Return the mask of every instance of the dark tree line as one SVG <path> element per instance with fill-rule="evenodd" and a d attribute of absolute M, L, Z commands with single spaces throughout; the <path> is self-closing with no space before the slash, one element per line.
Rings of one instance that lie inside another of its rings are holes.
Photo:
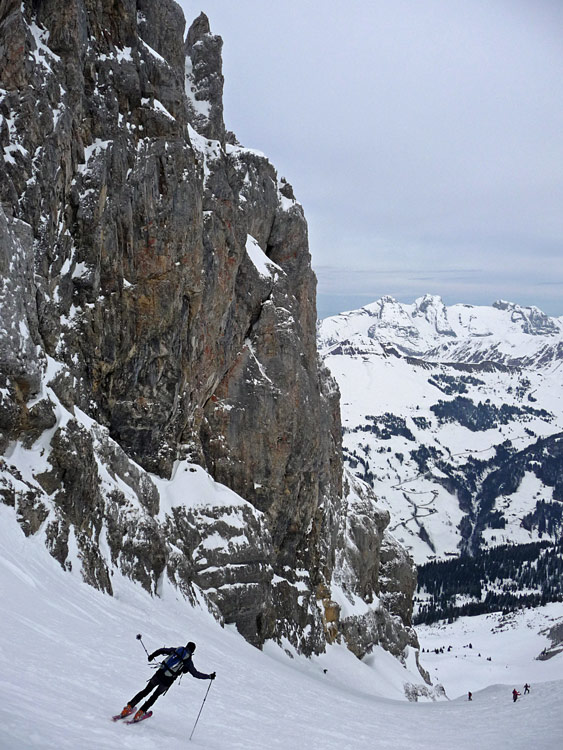
<path fill-rule="evenodd" d="M 527 406 L 519 407 L 503 403 L 500 407 L 487 402 L 475 402 L 464 396 L 456 396 L 453 400 L 447 401 L 440 400 L 430 408 L 440 422 L 456 422 L 473 431 L 483 431 L 497 427 L 501 424 L 507 424 L 516 419 L 532 415 L 551 422 L 553 415 L 543 409 L 537 409 Z"/>
<path fill-rule="evenodd" d="M 554 601 L 563 601 L 563 539 L 556 543 L 545 541 L 520 545 L 504 545 L 481 551 L 475 556 L 463 555 L 454 559 L 428 563 L 418 568 L 418 592 L 425 595 L 423 602 L 419 598 L 414 624 L 426 624 L 443 619 L 452 621 L 461 616 L 481 614 L 498 611 L 508 612 L 523 607 L 535 607 Z M 459 604 L 457 597 L 462 597 L 466 600 Z"/>
<path fill-rule="evenodd" d="M 548 502 L 544 500 L 539 500 L 534 511 L 526 515 L 522 519 L 522 526 L 530 531 L 536 527 L 538 530 L 540 537 L 546 533 L 550 536 L 554 536 L 560 531 L 563 526 L 563 504 L 559 502 L 555 503 Z"/>

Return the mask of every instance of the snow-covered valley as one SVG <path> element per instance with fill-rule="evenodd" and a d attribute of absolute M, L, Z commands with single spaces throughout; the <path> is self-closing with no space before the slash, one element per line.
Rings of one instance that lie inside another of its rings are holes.
<path fill-rule="evenodd" d="M 340 386 L 345 458 L 352 470 L 373 486 L 379 502 L 391 512 L 390 530 L 409 549 L 417 563 L 459 554 L 460 550 L 559 538 L 563 524 L 561 514 L 561 432 L 563 425 L 563 325 L 561 319 L 549 318 L 536 309 L 500 302 L 490 307 L 457 305 L 447 308 L 438 297 L 426 296 L 407 306 L 387 297 L 361 309 L 324 320 L 319 325 L 319 347 L 324 360 Z"/>

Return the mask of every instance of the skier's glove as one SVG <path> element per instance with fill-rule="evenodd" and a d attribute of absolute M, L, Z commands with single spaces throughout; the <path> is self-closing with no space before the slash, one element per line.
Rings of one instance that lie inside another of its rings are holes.
<path fill-rule="evenodd" d="M 212 680 L 214 680 L 216 677 L 216 673 L 214 672 L 210 674 L 209 678 Z"/>
<path fill-rule="evenodd" d="M 148 660 L 151 661 L 155 658 L 155 656 L 153 652 L 152 654 L 148 655 Z"/>

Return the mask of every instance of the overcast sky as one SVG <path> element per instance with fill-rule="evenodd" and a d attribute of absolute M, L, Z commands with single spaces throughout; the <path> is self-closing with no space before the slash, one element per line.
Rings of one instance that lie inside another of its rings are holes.
<path fill-rule="evenodd" d="M 499 298 L 538 306 L 553 316 L 563 314 L 563 0 L 283 0 L 277 3 L 260 0 L 181 0 L 188 24 L 203 10 L 210 19 L 212 32 L 223 36 L 225 122 L 243 145 L 262 150 L 292 185 L 308 219 L 313 266 L 318 276 L 318 317 L 360 307 L 386 293 L 408 303 L 425 293 L 440 294 L 446 303 L 489 304 Z"/>

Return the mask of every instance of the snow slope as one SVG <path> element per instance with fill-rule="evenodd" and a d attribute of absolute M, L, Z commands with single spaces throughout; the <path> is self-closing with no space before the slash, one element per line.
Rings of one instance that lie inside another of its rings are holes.
<path fill-rule="evenodd" d="M 65 573 L 47 551 L 39 537 L 24 538 L 11 509 L 0 504 L 0 586 L 3 608 L 0 624 L 0 747 L 4 750 L 85 748 L 150 750 L 163 747 L 173 750 L 190 746 L 211 750 L 282 748 L 337 750 L 372 748 L 432 750 L 496 750 L 500 748 L 552 750 L 563 735 L 560 695 L 563 687 L 563 655 L 535 664 L 532 678 L 530 658 L 543 643 L 533 634 L 533 643 L 522 651 L 523 672 L 507 671 L 511 681 L 501 679 L 506 666 L 495 658 L 485 680 L 470 675 L 475 699 L 410 704 L 402 699 L 404 682 L 412 675 L 381 649 L 361 663 L 343 647 L 332 647 L 319 659 L 291 658 L 273 644 L 263 653 L 248 645 L 232 628 L 222 629 L 204 609 L 193 609 L 164 581 L 161 598 L 152 598 L 139 587 L 115 575 L 113 599 L 84 584 L 77 573 Z M 218 671 L 191 743 L 187 741 L 209 683 L 187 677 L 156 703 L 153 719 L 134 727 L 108 720 L 150 676 L 143 650 L 134 635 L 140 631 L 149 649 L 194 640 L 198 645 L 194 661 L 199 670 Z M 513 678 L 524 676 L 533 684 L 532 693 L 513 705 L 510 696 Z M 465 635 L 433 630 L 425 635 L 422 643 L 453 640 L 459 646 Z M 513 643 L 529 643 L 532 631 L 525 626 L 515 631 Z M 451 658 L 445 674 L 459 687 L 464 680 L 451 676 L 457 660 Z M 490 683 L 497 683 L 480 692 L 478 686 Z M 430 664 L 435 671 L 439 657 Z"/>
<path fill-rule="evenodd" d="M 465 696 L 470 689 L 473 693 L 500 682 L 509 684 L 521 691 L 526 682 L 533 684 L 548 680 L 560 680 L 563 666 L 563 653 L 545 661 L 536 659 L 549 644 L 546 640 L 546 634 L 553 625 L 562 622 L 563 608 L 562 603 L 552 603 L 542 607 L 520 610 L 503 616 L 500 612 L 477 616 L 460 618 L 454 623 L 441 622 L 429 626 L 419 625 L 417 631 L 423 649 L 422 660 L 434 681 L 439 680 L 450 698 Z"/>

